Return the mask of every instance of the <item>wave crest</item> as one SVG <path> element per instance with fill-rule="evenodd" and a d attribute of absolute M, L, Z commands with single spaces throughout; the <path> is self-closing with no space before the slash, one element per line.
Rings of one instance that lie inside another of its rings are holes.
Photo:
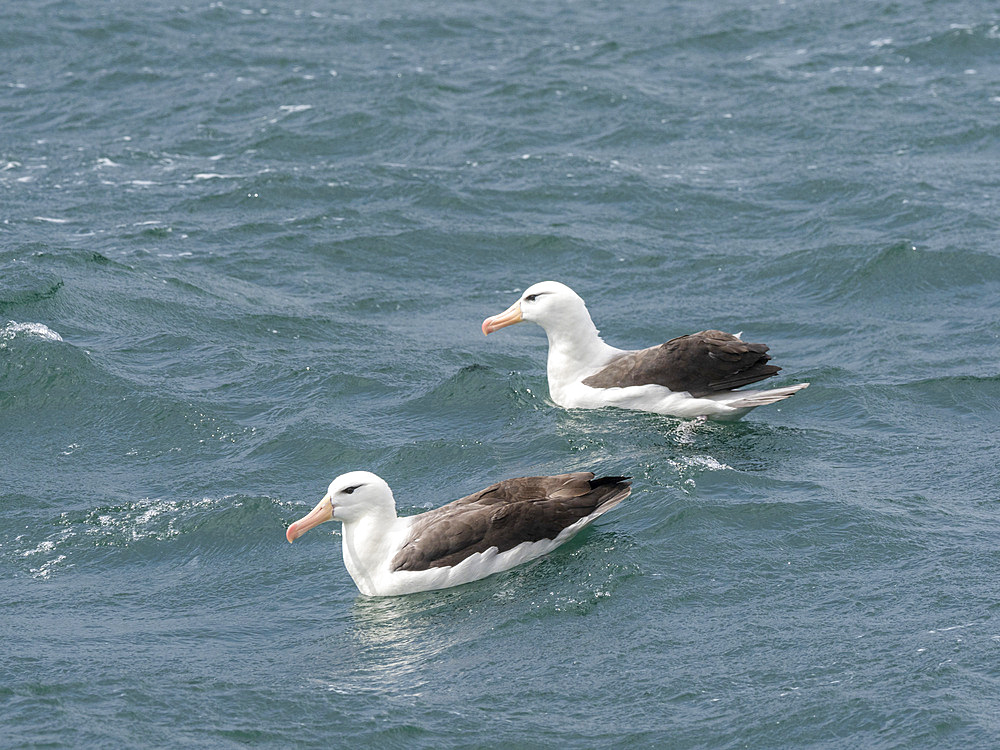
<path fill-rule="evenodd" d="M 8 321 L 0 331 L 0 342 L 8 341 L 13 339 L 20 335 L 31 336 L 37 337 L 46 340 L 63 342 L 63 338 L 58 333 L 41 323 L 27 322 L 29 323 L 20 323 L 13 321 Z"/>

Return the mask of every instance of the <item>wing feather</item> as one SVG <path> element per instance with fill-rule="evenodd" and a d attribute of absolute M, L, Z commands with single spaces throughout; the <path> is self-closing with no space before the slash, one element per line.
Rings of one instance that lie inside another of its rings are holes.
<path fill-rule="evenodd" d="M 664 386 L 675 392 L 686 391 L 696 398 L 741 387 L 774 376 L 782 368 L 766 364 L 771 358 L 766 344 L 744 342 L 736 336 L 715 330 L 708 330 L 675 338 L 659 346 L 626 353 L 612 361 L 600 371 L 583 380 L 583 384 L 596 388 L 626 387 L 652 384 Z"/>
<path fill-rule="evenodd" d="M 502 553 L 524 542 L 556 538 L 560 532 L 580 519 L 614 506 L 630 493 L 630 484 L 625 477 L 607 477 L 596 479 L 589 471 L 560 475 L 509 479 L 419 516 L 414 520 L 409 538 L 392 560 L 391 570 L 425 570 L 430 568 L 455 565 L 471 555 L 495 547 Z"/>

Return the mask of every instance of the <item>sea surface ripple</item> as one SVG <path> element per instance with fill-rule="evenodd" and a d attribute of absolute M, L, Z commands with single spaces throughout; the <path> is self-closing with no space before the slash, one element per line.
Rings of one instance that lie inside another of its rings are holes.
<path fill-rule="evenodd" d="M 148 3 L 29 0 L 0 6 L 0 616 L 2 747 L 373 747 L 968 748 L 1000 745 L 1000 547 L 1000 12 L 981 2 L 635 2 L 544 0 L 537 2 Z M 634 476 L 633 497 L 563 549 L 531 564 L 458 589 L 391 599 L 363 599 L 343 568 L 335 523 L 288 545 L 283 530 L 315 503 L 338 473 L 370 469 L 389 480 L 402 513 L 421 512 L 509 476 L 583 470 Z M 783 384 L 811 381 L 810 389 L 734 424 L 687 422 L 627 411 L 560 411 L 547 396 L 544 334 L 526 324 L 483 338 L 479 321 L 506 308 L 528 284 L 553 277 L 576 288 L 610 343 L 635 348 L 711 327 L 769 343 Z"/>

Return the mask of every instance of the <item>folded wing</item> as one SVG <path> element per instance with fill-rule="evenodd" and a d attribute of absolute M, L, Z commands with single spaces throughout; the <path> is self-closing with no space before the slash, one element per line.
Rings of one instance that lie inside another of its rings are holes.
<path fill-rule="evenodd" d="M 589 516 L 596 517 L 620 502 L 630 493 L 630 485 L 624 477 L 597 477 L 588 471 L 560 475 L 509 479 L 417 517 L 412 525 L 410 537 L 391 562 L 391 570 L 425 570 L 433 567 L 454 566 L 472 554 L 496 547 L 500 554 L 523 543 L 556 538 L 562 530 Z"/>
<path fill-rule="evenodd" d="M 707 330 L 675 338 L 659 346 L 626 353 L 613 360 L 600 371 L 583 380 L 583 384 L 595 388 L 606 388 L 648 385 L 660 385 L 676 392 L 686 391 L 696 398 L 737 388 L 774 376 L 782 368 L 769 364 L 768 345 L 744 342 L 736 336 L 715 330 Z"/>

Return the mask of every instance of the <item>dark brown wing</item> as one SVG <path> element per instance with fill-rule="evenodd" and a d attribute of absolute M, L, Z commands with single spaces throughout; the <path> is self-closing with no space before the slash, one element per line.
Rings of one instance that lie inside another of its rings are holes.
<path fill-rule="evenodd" d="M 624 499 L 631 492 L 628 477 L 605 477 L 596 479 L 591 472 L 578 472 L 554 476 L 527 477 L 506 480 L 437 509 L 422 514 L 414 521 L 409 539 L 391 561 L 391 570 L 418 570 L 455 565 L 472 554 L 496 547 L 501 553 L 524 542 L 555 538 L 565 528 L 598 510 L 606 510 Z"/>
<path fill-rule="evenodd" d="M 686 391 L 696 398 L 741 387 L 774 376 L 782 368 L 767 364 L 769 358 L 767 345 L 756 343 L 747 343 L 730 334 L 715 330 L 708 330 L 672 339 L 659 346 L 624 354 L 593 375 L 583 380 L 583 384 L 596 388 L 624 387 L 653 384 L 665 386 L 673 391 Z"/>

